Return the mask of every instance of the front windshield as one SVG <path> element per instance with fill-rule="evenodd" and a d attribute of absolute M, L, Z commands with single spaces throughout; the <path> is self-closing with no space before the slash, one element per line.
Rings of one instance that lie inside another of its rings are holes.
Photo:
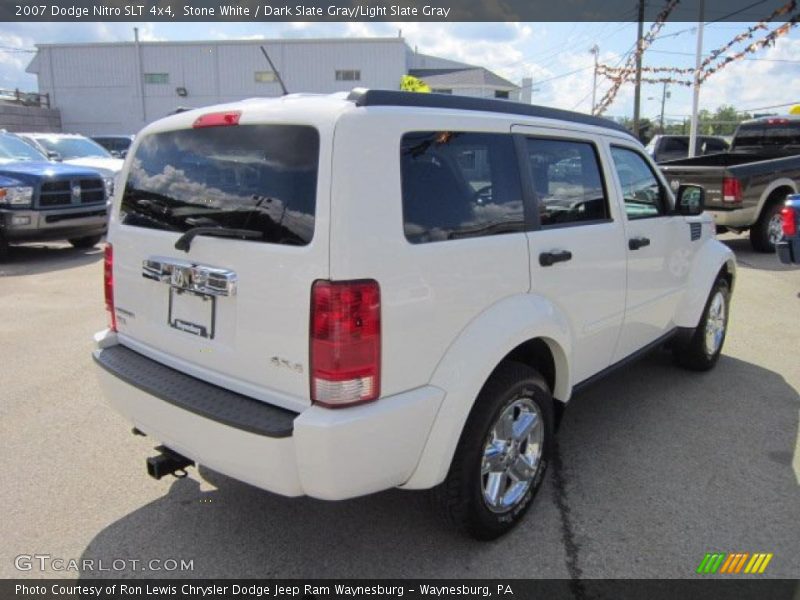
<path fill-rule="evenodd" d="M 8 135 L 0 135 L 0 159 L 24 161 L 41 161 L 46 160 L 44 156 L 32 147 L 23 141 L 15 137 Z"/>
<path fill-rule="evenodd" d="M 111 158 L 111 154 L 101 146 L 95 142 L 86 138 L 76 137 L 65 138 L 43 137 L 37 137 L 36 141 L 44 147 L 48 151 L 57 152 L 63 160 L 92 157 Z"/>

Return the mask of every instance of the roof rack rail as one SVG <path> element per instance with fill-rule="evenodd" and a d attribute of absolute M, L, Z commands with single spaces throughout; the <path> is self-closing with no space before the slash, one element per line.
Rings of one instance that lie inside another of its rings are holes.
<path fill-rule="evenodd" d="M 632 135 L 625 127 L 611 120 L 576 112 L 536 105 L 528 105 L 510 101 L 431 93 L 416 93 L 401 91 L 360 88 L 354 88 L 346 98 L 360 107 L 375 106 L 401 106 L 469 110 L 520 115 L 567 121 L 606 128 Z"/>

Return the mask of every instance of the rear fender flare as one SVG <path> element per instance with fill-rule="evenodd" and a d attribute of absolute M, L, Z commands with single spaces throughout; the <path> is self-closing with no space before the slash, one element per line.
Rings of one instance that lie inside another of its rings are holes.
<path fill-rule="evenodd" d="M 413 475 L 401 488 L 420 489 L 432 487 L 443 481 L 446 476 L 462 431 L 479 392 L 494 370 L 507 355 L 518 346 L 532 339 L 542 339 L 548 346 L 553 356 L 555 369 L 554 397 L 566 402 L 570 394 L 569 363 L 573 338 L 566 317 L 555 305 L 542 296 L 530 294 L 521 294 L 504 299 L 482 313 L 469 324 L 448 349 L 435 371 L 430 383 L 446 392 L 446 396 L 436 416 L 419 463 Z"/>

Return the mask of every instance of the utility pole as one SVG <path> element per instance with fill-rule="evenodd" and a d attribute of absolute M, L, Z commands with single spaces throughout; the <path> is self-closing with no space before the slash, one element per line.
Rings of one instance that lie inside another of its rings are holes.
<path fill-rule="evenodd" d="M 146 124 L 147 120 L 146 113 L 145 94 L 142 63 L 142 57 L 139 36 L 139 31 L 137 27 L 134 27 L 134 38 L 136 58 L 138 84 L 138 88 L 140 99 L 140 106 L 142 117 L 142 123 Z"/>
<path fill-rule="evenodd" d="M 664 122 L 665 102 L 668 94 L 667 89 L 667 84 L 666 80 L 663 84 L 662 97 L 661 105 L 660 126 L 660 133 L 664 135 Z"/>
<path fill-rule="evenodd" d="M 636 50 L 636 62 L 635 85 L 633 126 L 635 138 L 639 139 L 640 104 L 641 98 L 641 75 L 642 65 L 643 43 L 644 7 L 644 0 L 639 0 L 637 41 Z"/>
<path fill-rule="evenodd" d="M 704 0 L 700 0 L 696 53 L 696 64 L 694 82 L 693 99 L 689 143 L 689 149 L 688 156 L 693 158 L 696 154 L 697 137 L 700 82 L 700 72 L 702 61 L 703 38 L 704 22 Z"/>
<path fill-rule="evenodd" d="M 599 47 L 596 43 L 589 49 L 590 53 L 594 55 L 594 70 L 592 92 L 592 101 L 590 113 L 591 115 L 595 114 L 596 99 L 597 81 L 598 69 Z"/>

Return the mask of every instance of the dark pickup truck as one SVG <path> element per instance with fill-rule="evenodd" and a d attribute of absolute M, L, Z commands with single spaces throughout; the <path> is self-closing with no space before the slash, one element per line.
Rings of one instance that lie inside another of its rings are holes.
<path fill-rule="evenodd" d="M 74 247 L 90 247 L 98 243 L 107 230 L 108 196 L 107 184 L 99 173 L 90 169 L 50 162 L 37 151 L 12 134 L 0 132 L 0 261 L 7 257 L 9 244 L 17 242 L 68 240 Z"/>
<path fill-rule="evenodd" d="M 751 244 L 756 251 L 773 252 L 782 235 L 780 212 L 787 195 L 800 191 L 800 116 L 768 117 L 742 122 L 735 132 L 730 151 L 702 156 L 665 162 L 659 165 L 674 190 L 681 184 L 696 184 L 705 188 L 705 201 L 707 209 L 712 215 L 719 231 L 731 230 L 739 233 L 749 229 Z"/>

